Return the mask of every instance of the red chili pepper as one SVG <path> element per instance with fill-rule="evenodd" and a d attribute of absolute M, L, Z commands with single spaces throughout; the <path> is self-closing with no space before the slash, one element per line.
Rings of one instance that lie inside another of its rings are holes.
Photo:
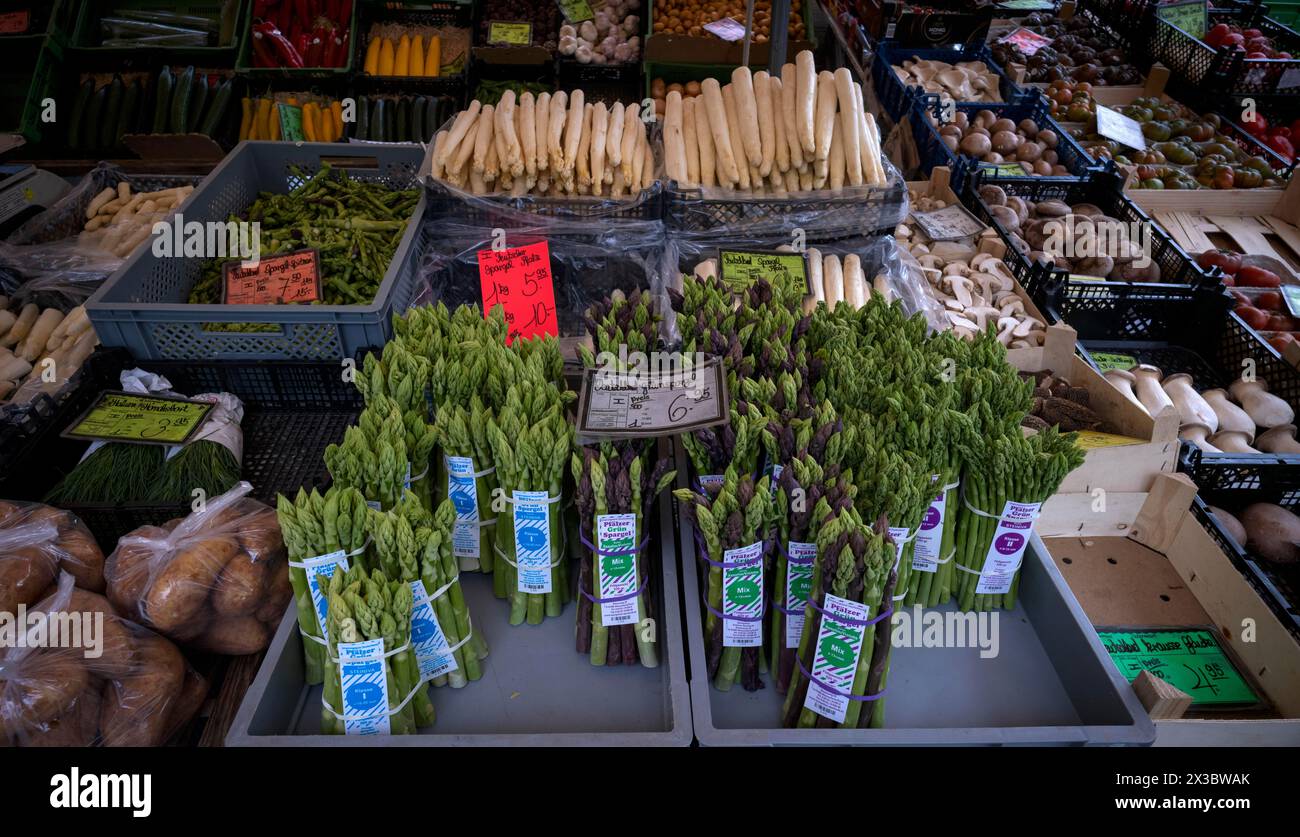
<path fill-rule="evenodd" d="M 264 68 L 273 68 L 278 66 L 278 62 L 272 49 L 266 37 L 260 29 L 261 23 L 255 25 L 252 35 L 255 65 Z"/>
<path fill-rule="evenodd" d="M 317 25 L 311 36 L 311 42 L 309 50 L 305 54 L 305 65 L 312 67 L 318 67 L 325 66 L 327 41 L 321 26 Z"/>
<path fill-rule="evenodd" d="M 270 44 L 276 55 L 278 66 L 293 68 L 303 68 L 302 58 L 294 46 L 273 23 L 265 22 L 254 28 L 262 33 Z"/>
<path fill-rule="evenodd" d="M 294 0 L 295 4 L 295 12 L 298 19 L 305 32 L 311 25 L 312 18 L 308 0 Z"/>
<path fill-rule="evenodd" d="M 270 6 L 269 0 L 254 0 L 253 7 L 253 19 L 262 19 L 266 17 L 269 12 Z"/>
<path fill-rule="evenodd" d="M 353 5 L 353 0 L 339 0 L 339 22 L 341 26 L 346 28 L 350 27 Z"/>

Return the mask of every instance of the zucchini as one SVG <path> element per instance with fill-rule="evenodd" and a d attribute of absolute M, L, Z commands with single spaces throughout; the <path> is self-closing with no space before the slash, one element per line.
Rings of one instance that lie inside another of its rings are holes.
<path fill-rule="evenodd" d="M 426 96 L 416 96 L 413 105 L 410 131 L 412 140 L 417 142 L 428 137 L 420 137 L 424 132 L 427 115 L 428 101 Z"/>
<path fill-rule="evenodd" d="M 109 96 L 109 85 L 103 85 L 92 95 L 84 121 L 85 128 L 82 140 L 82 148 L 88 150 L 98 149 L 100 138 L 98 127 L 105 114 L 105 106 Z"/>
<path fill-rule="evenodd" d="M 404 142 L 409 140 L 409 134 L 411 111 L 410 101 L 409 97 L 403 96 L 397 100 L 396 131 L 394 138 L 396 141 Z"/>
<path fill-rule="evenodd" d="M 397 132 L 397 113 L 399 106 L 398 100 L 388 100 L 385 110 L 384 127 L 385 141 L 390 142 L 395 142 L 400 141 Z"/>
<path fill-rule="evenodd" d="M 366 96 L 362 95 L 356 98 L 354 106 L 355 121 L 353 127 L 353 137 L 357 139 L 364 140 L 369 139 L 368 132 L 370 103 Z"/>
<path fill-rule="evenodd" d="M 166 133 L 168 129 L 168 116 L 175 86 L 175 80 L 168 66 L 164 66 L 160 72 L 157 79 L 154 114 L 152 124 L 151 133 L 156 134 Z"/>
<path fill-rule="evenodd" d="M 116 121 L 115 136 L 115 144 L 121 147 L 123 136 L 133 132 L 140 104 L 141 94 L 140 87 L 137 83 L 133 82 L 126 86 Z"/>
<path fill-rule="evenodd" d="M 186 118 L 185 129 L 186 133 L 193 133 L 197 131 L 202 116 L 209 97 L 209 86 L 207 74 L 200 74 L 195 77 L 191 86 L 190 97 Z"/>
<path fill-rule="evenodd" d="M 387 120 L 387 113 L 386 100 L 382 97 L 376 99 L 374 105 L 374 111 L 371 118 L 371 139 L 379 141 L 386 141 L 387 137 L 385 131 Z"/>
<path fill-rule="evenodd" d="M 95 83 L 93 78 L 88 78 L 79 88 L 75 98 L 69 122 L 68 137 L 68 144 L 70 148 L 78 148 L 82 141 L 82 126 L 85 122 L 85 113 L 95 90 Z"/>
<path fill-rule="evenodd" d="M 189 66 L 176 80 L 175 89 L 170 107 L 168 129 L 169 133 L 185 133 L 188 120 L 188 114 L 194 81 L 195 71 L 193 66 Z"/>
<path fill-rule="evenodd" d="M 116 129 L 121 107 L 125 87 L 120 75 L 115 74 L 108 87 L 108 94 L 103 109 L 94 128 L 99 132 L 99 145 L 104 148 L 113 148 L 116 144 Z"/>
<path fill-rule="evenodd" d="M 232 79 L 226 78 L 217 88 L 208 107 L 208 111 L 199 128 L 201 133 L 215 139 L 215 135 L 220 132 L 224 118 L 233 97 L 233 84 Z"/>

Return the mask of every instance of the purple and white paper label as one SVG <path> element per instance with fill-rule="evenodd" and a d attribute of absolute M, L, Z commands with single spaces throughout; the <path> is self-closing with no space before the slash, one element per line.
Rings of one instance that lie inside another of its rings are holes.
<path fill-rule="evenodd" d="M 991 545 L 985 558 L 975 594 L 1008 594 L 1015 575 L 1019 568 L 1032 531 L 1034 521 L 1042 503 L 1019 503 L 1007 501 L 998 522 Z"/>
<path fill-rule="evenodd" d="M 943 491 L 935 498 L 924 516 L 914 541 L 914 549 L 912 567 L 914 571 L 934 573 L 938 570 L 946 509 L 947 491 Z"/>

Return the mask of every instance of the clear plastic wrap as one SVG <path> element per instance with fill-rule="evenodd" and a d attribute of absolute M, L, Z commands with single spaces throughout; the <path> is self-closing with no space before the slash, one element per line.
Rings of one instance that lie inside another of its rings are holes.
<path fill-rule="evenodd" d="M 478 253 L 500 242 L 499 233 L 504 229 L 504 244 L 515 248 L 546 240 L 549 249 L 559 335 L 564 338 L 584 334 L 583 312 L 615 290 L 627 293 L 638 287 L 661 299 L 661 310 L 667 310 L 666 283 L 676 272 L 676 264 L 670 253 L 663 223 L 656 221 L 639 221 L 622 218 L 556 218 L 519 214 L 513 218 L 518 226 L 468 224 L 450 219 L 427 220 L 421 232 L 428 240 L 420 270 L 425 288 L 413 303 L 442 302 L 449 306 L 482 304 Z"/>
<path fill-rule="evenodd" d="M 69 512 L 48 505 L 0 500 L 0 613 L 12 613 L 21 605 L 31 605 L 43 595 L 62 571 L 74 579 L 80 588 L 99 593 L 105 590 L 104 557 L 93 536 L 79 518 Z"/>
<path fill-rule="evenodd" d="M 108 599 L 128 616 L 184 645 L 223 654 L 249 654 L 265 649 L 292 596 L 285 549 L 275 510 L 247 496 L 252 486 L 243 482 L 207 503 L 205 508 L 163 526 L 143 526 L 123 536 L 105 564 Z"/>
<path fill-rule="evenodd" d="M 892 298 L 900 299 L 909 316 L 921 312 L 934 329 L 944 325 L 942 309 L 926 291 L 924 277 L 904 267 L 904 259 L 910 259 L 890 235 L 873 235 L 818 241 L 810 237 L 803 242 L 808 251 L 816 250 L 822 258 L 836 257 L 842 266 L 847 256 L 856 256 L 860 261 L 865 280 L 877 292 L 886 287 Z M 716 261 L 719 250 L 792 250 L 790 237 L 736 236 L 721 238 L 707 238 L 672 234 L 669 242 L 680 271 L 674 277 L 674 287 L 680 288 L 681 275 L 700 271 L 717 274 Z"/>
<path fill-rule="evenodd" d="M 104 596 L 78 589 L 72 576 L 64 573 L 50 595 L 26 613 L 24 630 L 32 641 L 0 651 L 0 746 L 41 747 L 74 746 L 160 746 L 194 716 L 207 694 L 208 684 L 171 641 L 121 617 Z M 60 630 L 57 646 L 51 634 Z M 38 621 L 46 627 L 36 634 Z"/>

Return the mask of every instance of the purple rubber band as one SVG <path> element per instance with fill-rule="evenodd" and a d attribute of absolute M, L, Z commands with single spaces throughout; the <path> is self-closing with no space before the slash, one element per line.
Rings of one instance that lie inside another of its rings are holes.
<path fill-rule="evenodd" d="M 779 603 L 773 603 L 774 607 L 785 615 L 790 616 L 798 615 L 803 613 L 803 608 L 788 608 Z"/>
<path fill-rule="evenodd" d="M 873 625 L 889 616 L 893 614 L 893 609 L 892 605 L 886 610 L 875 617 L 865 621 L 852 619 L 828 613 L 826 610 L 810 598 L 808 602 L 813 608 L 827 617 L 843 625 L 867 627 Z"/>
<path fill-rule="evenodd" d="M 628 600 L 637 597 L 645 590 L 648 583 L 648 576 L 641 581 L 641 586 L 633 592 L 615 597 L 602 599 L 594 597 L 581 587 L 580 583 L 577 590 L 586 598 L 593 603 L 600 604 L 613 603 Z"/>
<path fill-rule="evenodd" d="M 856 696 L 851 694 L 840 692 L 828 686 L 820 680 L 815 679 L 805 666 L 801 658 L 797 656 L 796 657 L 801 672 L 809 679 L 810 683 L 815 684 L 820 688 L 838 697 L 844 698 L 852 701 L 865 702 L 875 701 L 885 696 L 887 689 L 883 689 L 875 694 L 867 696 Z"/>
<path fill-rule="evenodd" d="M 711 559 L 708 555 L 707 550 L 701 546 L 700 553 L 700 558 L 711 566 L 723 569 L 737 569 L 751 566 L 762 563 L 763 559 L 762 551 L 756 558 L 737 562 L 718 562 Z"/>
<path fill-rule="evenodd" d="M 766 606 L 767 602 L 764 600 L 764 611 L 758 615 L 753 617 L 747 617 L 730 615 L 720 612 L 712 607 L 708 602 L 705 594 L 702 593 L 702 600 L 707 610 L 714 615 L 725 620 L 744 622 L 757 622 L 762 621 L 765 617 Z"/>
<path fill-rule="evenodd" d="M 589 541 L 580 531 L 579 533 L 579 541 L 593 551 L 594 554 L 607 557 L 628 556 L 634 556 L 639 554 L 645 547 L 648 544 L 649 538 L 648 534 L 644 540 L 631 551 L 621 552 L 603 551 Z"/>

